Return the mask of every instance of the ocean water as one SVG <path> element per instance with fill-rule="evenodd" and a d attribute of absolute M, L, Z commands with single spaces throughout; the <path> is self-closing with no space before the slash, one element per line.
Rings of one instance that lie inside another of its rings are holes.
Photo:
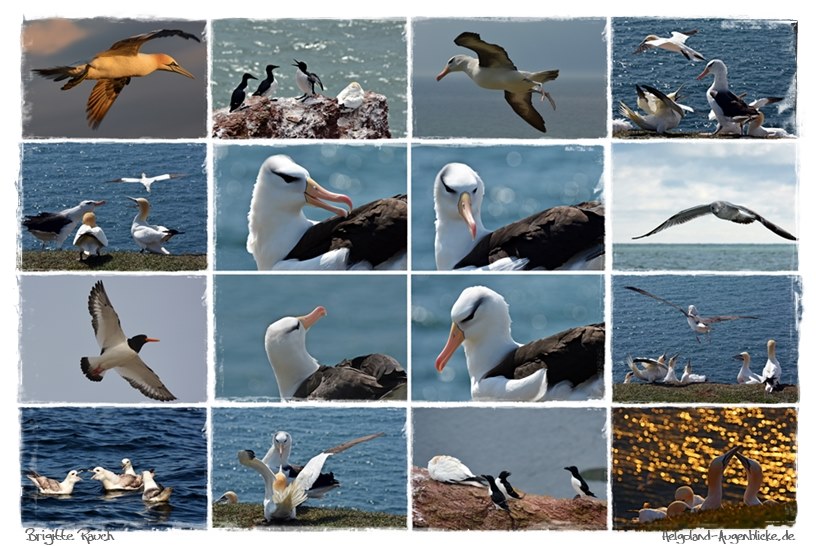
<path fill-rule="evenodd" d="M 237 451 L 252 449 L 261 459 L 272 444 L 272 436 L 278 431 L 285 430 L 293 436 L 293 446 L 290 459 L 292 463 L 304 465 L 314 456 L 329 448 L 368 434 L 384 432 L 384 436 L 359 444 L 332 456 L 324 464 L 323 471 L 334 473 L 341 486 L 327 493 L 323 499 L 309 499 L 306 506 L 335 507 L 404 515 L 407 509 L 406 413 L 404 409 L 388 408 L 341 408 L 278 407 L 274 408 L 213 408 L 212 494 L 215 499 L 228 490 L 236 491 L 240 502 L 262 503 L 264 495 L 263 479 L 252 469 L 242 466 L 237 459 Z"/>
<path fill-rule="evenodd" d="M 388 354 L 398 360 L 407 371 L 406 310 L 406 280 L 404 276 L 384 275 L 265 275 L 261 276 L 215 275 L 216 397 L 229 399 L 279 401 L 279 390 L 264 348 L 265 331 L 270 324 L 285 316 L 303 316 L 319 305 L 326 308 L 328 314 L 310 328 L 306 340 L 307 351 L 322 364 L 333 365 L 344 359 L 374 353 Z"/>
<path fill-rule="evenodd" d="M 661 275 L 657 276 L 612 276 L 612 338 L 613 382 L 621 383 L 628 369 L 625 363 L 626 355 L 656 358 L 661 354 L 679 354 L 677 371 L 691 358 L 694 373 L 706 375 L 709 382 L 734 383 L 742 362 L 732 359 L 734 355 L 746 350 L 752 357 L 752 371 L 760 374 L 767 358 L 766 341 L 774 338 L 777 343 L 777 356 L 782 368 L 782 383 L 798 384 L 799 324 L 801 317 L 801 279 L 796 276 L 754 275 L 750 276 Z M 638 287 L 686 309 L 693 303 L 701 316 L 732 315 L 758 316 L 758 319 L 741 319 L 712 324 L 712 332 L 698 341 L 679 310 L 641 294 L 625 289 L 627 285 Z"/>
<path fill-rule="evenodd" d="M 470 382 L 463 349 L 458 349 L 441 374 L 434 367 L 435 360 L 445 344 L 451 327 L 450 310 L 464 288 L 479 285 L 487 286 L 502 295 L 509 304 L 513 338 L 522 344 L 551 335 L 571 327 L 603 322 L 603 276 L 594 274 L 521 276 L 517 274 L 495 275 L 478 275 L 412 276 L 412 355 L 411 364 L 412 398 L 416 400 L 441 401 L 467 401 L 471 399 Z"/>
<path fill-rule="evenodd" d="M 309 171 L 311 177 L 328 190 L 348 195 L 356 206 L 378 199 L 407 192 L 407 153 L 404 145 L 365 145 L 311 144 L 313 145 L 270 146 L 216 145 L 214 152 L 215 162 L 216 268 L 220 270 L 256 270 L 255 261 L 245 248 L 248 231 L 247 217 L 253 189 L 260 166 L 267 157 L 277 154 L 286 154 Z M 332 217 L 330 212 L 308 205 L 303 212 L 310 219 L 319 221 Z"/>
<path fill-rule="evenodd" d="M 477 474 L 498 475 L 501 470 L 509 470 L 512 475 L 510 481 L 514 488 L 533 494 L 572 499 L 575 495 L 566 466 L 577 466 L 597 498 L 607 499 L 606 410 L 590 408 L 472 408 L 417 408 L 413 410 L 413 465 L 425 468 L 429 460 L 436 455 L 447 455 L 456 457 Z"/>
<path fill-rule="evenodd" d="M 41 496 L 29 479 L 21 475 L 21 525 L 45 528 L 127 530 L 162 529 L 205 529 L 207 519 L 207 465 L 206 410 L 193 408 L 169 408 L 55 407 L 51 408 L 24 408 L 20 409 L 21 431 L 20 455 L 23 472 L 30 469 L 61 481 L 71 469 L 83 469 L 82 481 L 76 483 L 72 495 L 63 497 Z M 119 496 L 103 493 L 101 484 L 92 479 L 94 466 L 100 466 L 119 473 L 121 458 L 130 458 L 136 470 L 155 469 L 157 481 L 166 487 L 174 488 L 169 503 L 149 507 L 143 502 L 139 493 L 129 493 Z"/>
<path fill-rule="evenodd" d="M 413 61 L 412 92 L 415 137 L 558 138 L 599 138 L 607 135 L 606 19 L 519 19 L 511 21 L 499 19 L 419 19 L 413 23 Z M 453 55 L 475 55 L 472 50 L 455 45 L 453 41 L 463 31 L 478 32 L 484 41 L 502 46 L 515 66 L 525 71 L 559 70 L 558 78 L 546 83 L 545 88 L 557 103 L 554 110 L 547 101 L 540 101 L 540 95 L 533 95 L 533 104 L 545 121 L 547 132 L 541 133 L 515 114 L 504 98 L 502 91 L 480 88 L 464 73 L 451 73 L 438 82 L 435 78 Z"/>
<path fill-rule="evenodd" d="M 407 48 L 405 19 L 372 20 L 368 19 L 343 20 L 323 19 L 296 20 L 292 19 L 262 20 L 240 19 L 213 20 L 212 100 L 214 109 L 228 107 L 232 92 L 240 82 L 243 73 L 249 72 L 260 81 L 251 80 L 247 91 L 254 92 L 259 82 L 266 77 L 265 68 L 268 63 L 280 66 L 274 73 L 279 82 L 278 96 L 295 97 L 302 94 L 296 86 L 294 60 L 306 62 L 309 70 L 319 76 L 325 88 L 321 93 L 333 98 L 354 80 L 360 83 L 364 90 L 377 92 L 388 97 L 389 125 L 393 138 L 405 137 L 407 133 Z"/>
<path fill-rule="evenodd" d="M 603 149 L 599 146 L 463 146 L 422 145 L 412 147 L 412 191 L 411 195 L 412 233 L 412 269 L 417 270 L 436 270 L 434 254 L 435 220 L 433 189 L 436 175 L 448 162 L 463 162 L 472 167 L 485 183 L 485 200 L 482 206 L 482 219 L 486 229 L 494 229 L 516 221 L 547 208 L 599 198 L 599 186 L 603 171 Z"/>
<path fill-rule="evenodd" d="M 27 143 L 22 146 L 22 163 L 20 179 L 22 215 L 35 215 L 41 212 L 57 212 L 76 205 L 84 199 L 105 200 L 106 204 L 96 208 L 97 225 L 102 228 L 108 239 L 110 251 L 138 252 L 139 248 L 132 239 L 130 227 L 139 208 L 126 197 L 147 198 L 151 205 L 148 222 L 185 232 L 174 237 L 165 247 L 173 254 L 207 254 L 207 181 L 205 167 L 206 148 L 203 144 L 93 143 L 66 142 L 62 143 Z M 141 184 L 107 182 L 122 177 L 140 177 L 143 172 L 150 177 L 166 173 L 183 174 L 187 176 L 153 183 L 149 194 Z M 21 242 L 23 250 L 39 250 L 42 243 L 21 226 Z M 63 245 L 62 249 L 71 249 L 77 226 Z"/>
<path fill-rule="evenodd" d="M 668 93 L 683 85 L 681 103 L 692 107 L 696 112 L 687 115 L 680 124 L 676 132 L 712 132 L 716 127 L 716 123 L 708 120 L 709 109 L 705 93 L 714 81 L 710 74 L 700 81 L 695 78 L 704 71 L 706 62 L 698 61 L 692 63 L 680 54 L 660 49 L 652 49 L 636 55 L 634 51 L 649 33 L 668 38 L 672 31 L 689 31 L 697 28 L 698 33 L 690 37 L 685 43 L 709 60 L 720 59 L 727 65 L 729 89 L 736 94 L 746 93 L 746 102 L 766 97 L 784 97 L 786 101 L 763 108 L 766 127 L 781 127 L 789 133 L 796 133 L 796 98 L 797 42 L 796 28 L 788 21 L 717 19 L 664 19 L 642 18 L 634 19 L 612 18 L 612 95 L 611 114 L 614 119 L 621 118 L 617 108 L 621 100 L 632 108 L 636 108 L 636 84 L 648 84 Z"/>
<path fill-rule="evenodd" d="M 614 244 L 613 268 L 620 271 L 685 270 L 708 271 L 794 271 L 798 269 L 798 249 L 796 244 L 774 244 L 770 245 L 732 244 L 724 245 L 716 244 Z"/>

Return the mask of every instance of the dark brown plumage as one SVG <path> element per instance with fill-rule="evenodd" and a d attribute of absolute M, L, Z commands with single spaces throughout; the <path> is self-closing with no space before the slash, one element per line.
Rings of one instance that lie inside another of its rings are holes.
<path fill-rule="evenodd" d="M 372 354 L 344 360 L 335 366 L 320 365 L 319 369 L 305 380 L 295 392 L 294 397 L 304 399 L 347 400 L 378 400 L 387 395 L 392 399 L 406 399 L 404 388 L 407 384 L 407 374 L 398 361 L 387 355 L 379 354 Z"/>

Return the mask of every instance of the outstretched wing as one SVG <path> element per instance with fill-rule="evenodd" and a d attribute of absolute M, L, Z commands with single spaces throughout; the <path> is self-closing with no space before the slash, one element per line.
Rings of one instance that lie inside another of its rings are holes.
<path fill-rule="evenodd" d="M 105 116 L 125 86 L 130 83 L 130 77 L 110 79 L 102 79 L 97 81 L 89 96 L 86 107 L 86 117 L 90 127 L 93 129 L 97 129 Z"/>
<path fill-rule="evenodd" d="M 106 293 L 102 281 L 98 281 L 92 288 L 88 300 L 88 309 L 92 319 L 92 324 L 99 347 L 104 351 L 107 348 L 126 342 L 127 339 L 121 327 L 119 318 L 110 301 Z"/>
<path fill-rule="evenodd" d="M 672 216 L 653 230 L 643 235 L 634 237 L 632 239 L 638 239 L 646 237 L 673 226 L 682 224 L 703 215 L 711 213 L 711 204 L 705 204 L 686 209 Z"/>
<path fill-rule="evenodd" d="M 476 53 L 478 57 L 480 67 L 485 68 L 508 68 L 516 71 L 516 67 L 510 59 L 506 51 L 501 46 L 484 42 L 481 38 L 479 34 L 472 32 L 463 32 L 454 40 L 454 44 L 470 49 Z"/>
<path fill-rule="evenodd" d="M 646 296 L 650 297 L 675 308 L 688 317 L 688 312 L 681 307 L 671 302 L 648 292 L 648 291 L 632 286 L 625 286 L 624 288 L 634 291 Z"/>
<path fill-rule="evenodd" d="M 146 33 L 137 35 L 118 41 L 111 46 L 108 51 L 102 53 L 99 55 L 134 55 L 138 53 L 141 46 L 148 41 L 157 38 L 177 36 L 187 39 L 192 39 L 200 43 L 200 38 L 192 34 L 176 29 L 160 29 Z"/>

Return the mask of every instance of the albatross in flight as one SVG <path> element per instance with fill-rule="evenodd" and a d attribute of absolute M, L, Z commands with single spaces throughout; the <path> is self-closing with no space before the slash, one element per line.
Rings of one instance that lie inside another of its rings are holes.
<path fill-rule="evenodd" d="M 447 342 L 437 358 L 435 365 L 438 372 L 442 371 L 459 346 L 464 345 L 473 400 L 504 401 L 582 400 L 601 396 L 603 388 L 604 348 L 605 332 L 603 323 L 577 327 L 522 345 L 516 342 L 511 336 L 509 306 L 501 295 L 483 285 L 465 288 L 451 309 L 452 326 Z"/>
<path fill-rule="evenodd" d="M 748 208 L 723 201 L 716 201 L 709 204 L 700 205 L 683 210 L 674 215 L 651 231 L 643 235 L 633 237 L 633 239 L 645 238 L 670 227 L 682 224 L 707 214 L 712 214 L 718 218 L 740 224 L 750 224 L 757 221 L 777 235 L 786 239 L 796 241 L 796 237 Z"/>
<path fill-rule="evenodd" d="M 545 122 L 532 103 L 532 93 L 538 93 L 547 98 L 555 110 L 554 100 L 543 88 L 542 84 L 558 78 L 559 70 L 532 72 L 518 70 L 502 46 L 483 41 L 478 33 L 470 32 L 463 32 L 453 40 L 456 45 L 470 49 L 477 54 L 478 59 L 465 55 L 456 55 L 450 58 L 445 67 L 436 77 L 437 82 L 450 73 L 459 71 L 464 72 L 479 86 L 484 88 L 504 91 L 505 99 L 516 114 L 537 130 L 546 132 Z"/>
<path fill-rule="evenodd" d="M 100 357 L 81 357 L 81 370 L 90 381 L 101 382 L 106 371 L 114 369 L 133 387 L 149 398 L 162 401 L 175 400 L 175 396 L 166 388 L 158 376 L 140 359 L 139 352 L 146 343 L 160 341 L 141 334 L 130 338 L 126 337 L 121 327 L 119 318 L 107 295 L 102 281 L 98 281 L 92 288 L 88 300 L 88 309 L 92 318 L 92 324 L 97 342 L 101 350 Z"/>
<path fill-rule="evenodd" d="M 34 69 L 34 73 L 56 81 L 70 80 L 60 88 L 67 91 L 87 79 L 97 81 L 90 94 L 86 108 L 86 116 L 90 127 L 96 130 L 121 92 L 131 81 L 132 77 L 146 76 L 158 70 L 173 72 L 194 79 L 193 75 L 178 64 L 171 56 L 161 53 L 141 54 L 140 49 L 145 42 L 158 38 L 176 36 L 201 42 L 197 36 L 177 29 L 161 29 L 127 38 L 115 43 L 107 50 L 97 54 L 89 63 L 72 66 L 64 66 L 42 69 Z"/>
<path fill-rule="evenodd" d="M 407 394 L 407 374 L 398 361 L 385 354 L 370 354 L 345 360 L 334 366 L 321 365 L 307 352 L 305 344 L 307 332 L 315 322 L 326 315 L 325 307 L 319 306 L 307 315 L 298 317 L 285 317 L 273 323 L 267 328 L 265 336 L 265 349 L 274 373 L 282 399 L 341 400 L 362 400 L 405 399 Z"/>
<path fill-rule="evenodd" d="M 348 196 L 327 191 L 311 178 L 309 172 L 286 155 L 275 155 L 266 159 L 260 168 L 254 188 L 248 218 L 247 251 L 253 255 L 259 270 L 285 269 L 306 270 L 345 270 L 352 269 L 405 270 L 407 255 L 407 195 L 401 195 L 377 200 L 354 209 Z M 334 212 L 336 217 L 319 222 L 308 219 L 303 212 L 307 204 Z M 345 204 L 351 211 L 331 205 L 326 201 Z"/>
<path fill-rule="evenodd" d="M 594 256 L 603 249 L 604 235 L 604 207 L 600 201 L 589 201 L 575 205 L 554 207 L 492 231 L 485 228 L 480 217 L 485 191 L 483 180 L 470 166 L 462 163 L 449 163 L 440 170 L 434 181 L 434 204 L 436 216 L 435 259 L 438 270 L 467 269 L 479 268 L 489 270 L 542 269 L 603 269 L 603 258 Z"/>
<path fill-rule="evenodd" d="M 677 309 L 686 317 L 689 326 L 694 333 L 698 342 L 700 343 L 699 334 L 709 334 L 711 330 L 711 324 L 738 319 L 759 319 L 755 316 L 744 316 L 730 315 L 706 317 L 700 316 L 695 305 L 689 305 L 687 310 L 662 298 L 648 292 L 648 291 L 632 286 L 625 286 L 626 289 L 631 290 L 654 299 Z"/>

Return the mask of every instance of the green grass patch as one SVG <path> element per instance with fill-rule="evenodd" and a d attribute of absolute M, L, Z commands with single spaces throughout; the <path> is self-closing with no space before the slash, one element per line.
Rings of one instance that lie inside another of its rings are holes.
<path fill-rule="evenodd" d="M 289 529 L 320 528 L 353 529 L 370 528 L 407 528 L 407 518 L 403 515 L 397 515 L 375 512 L 366 512 L 343 508 L 323 508 L 302 506 L 297 509 L 297 519 L 289 521 L 277 521 L 273 523 L 267 523 L 263 516 L 263 508 L 261 504 L 240 503 L 236 504 L 213 504 L 213 526 L 223 528 L 253 528 L 274 530 Z"/>
<path fill-rule="evenodd" d="M 207 269 L 207 255 L 163 255 L 134 252 L 112 252 L 103 256 L 86 258 L 83 262 L 79 260 L 79 251 L 67 250 L 41 250 L 39 251 L 23 251 L 20 260 L 20 269 L 24 271 L 120 271 L 199 271 Z"/>
<path fill-rule="evenodd" d="M 650 403 L 654 402 L 677 403 L 715 403 L 719 404 L 744 403 L 773 404 L 778 403 L 796 403 L 799 399 L 799 388 L 795 385 L 785 385 L 781 391 L 772 393 L 766 393 L 763 385 L 747 385 L 712 383 L 706 382 L 682 385 L 654 384 L 639 383 L 617 384 L 613 385 L 613 398 L 614 402 L 633 403 Z"/>

